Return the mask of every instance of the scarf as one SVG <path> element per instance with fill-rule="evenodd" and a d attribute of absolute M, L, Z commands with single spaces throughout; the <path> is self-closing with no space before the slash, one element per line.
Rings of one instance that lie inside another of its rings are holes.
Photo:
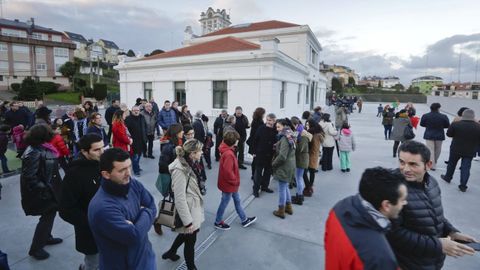
<path fill-rule="evenodd" d="M 103 179 L 102 177 L 101 181 L 101 185 L 104 190 L 108 193 L 119 197 L 127 197 L 129 191 L 130 183 L 130 182 L 124 185 L 118 184 L 114 182 L 111 180 Z"/>
<path fill-rule="evenodd" d="M 290 128 L 288 127 L 284 127 L 282 131 L 280 131 L 278 137 L 278 142 L 282 137 L 286 137 L 288 141 L 290 147 L 296 148 L 295 147 L 295 138 L 294 134 Z"/>
<path fill-rule="evenodd" d="M 203 175 L 202 171 L 204 170 L 204 167 L 202 163 L 197 161 L 197 162 L 192 161 L 187 155 L 185 158 L 185 159 L 187 163 L 193 171 L 195 175 L 198 180 L 199 187 L 201 188 L 199 183 L 206 180 L 205 177 L 201 176 Z"/>
<path fill-rule="evenodd" d="M 358 195 L 359 197 L 362 204 L 362 205 L 368 213 L 382 229 L 389 229 L 391 224 L 390 220 L 384 215 L 376 209 L 375 209 L 373 205 L 364 199 L 363 198 L 359 193 Z"/>
<path fill-rule="evenodd" d="M 43 143 L 42 146 L 43 147 L 54 154 L 54 155 L 57 159 L 60 155 L 59 151 L 51 144 L 47 142 L 45 143 Z"/>
<path fill-rule="evenodd" d="M 300 140 L 301 139 L 301 135 L 304 129 L 304 126 L 301 124 L 298 125 L 296 130 L 298 134 L 297 136 L 297 140 Z"/>

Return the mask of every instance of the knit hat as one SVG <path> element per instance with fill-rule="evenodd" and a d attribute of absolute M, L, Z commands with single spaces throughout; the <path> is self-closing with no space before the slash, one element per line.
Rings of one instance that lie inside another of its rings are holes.
<path fill-rule="evenodd" d="M 470 109 L 466 109 L 463 113 L 462 116 L 462 120 L 475 121 L 475 115 L 474 111 Z"/>

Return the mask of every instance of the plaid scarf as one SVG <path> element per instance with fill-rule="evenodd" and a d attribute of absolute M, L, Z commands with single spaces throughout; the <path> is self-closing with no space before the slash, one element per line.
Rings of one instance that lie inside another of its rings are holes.
<path fill-rule="evenodd" d="M 202 172 L 204 169 L 204 167 L 202 163 L 200 162 L 195 162 L 191 160 L 187 155 L 185 158 L 186 161 L 193 171 L 198 181 L 200 188 L 200 182 L 207 180 L 202 176 Z"/>

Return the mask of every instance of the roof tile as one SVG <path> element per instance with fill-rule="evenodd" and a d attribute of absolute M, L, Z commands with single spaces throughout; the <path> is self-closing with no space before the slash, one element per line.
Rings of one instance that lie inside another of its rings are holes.
<path fill-rule="evenodd" d="M 231 34 L 236 33 L 256 31 L 274 29 L 283 28 L 296 27 L 301 25 L 275 20 L 270 21 L 259 22 L 253 23 L 236 25 L 225 28 L 219 30 L 202 36 L 203 37 L 207 37 L 211 36 Z"/>

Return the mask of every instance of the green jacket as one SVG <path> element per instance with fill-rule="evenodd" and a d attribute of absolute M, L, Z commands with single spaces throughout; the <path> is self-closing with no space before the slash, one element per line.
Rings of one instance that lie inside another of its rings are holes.
<path fill-rule="evenodd" d="M 296 162 L 296 168 L 300 168 L 307 169 L 309 164 L 309 143 L 312 139 L 313 136 L 305 130 L 303 130 L 300 138 L 297 142 L 296 151 L 295 150 Z"/>
<path fill-rule="evenodd" d="M 272 164 L 273 173 L 273 177 L 277 180 L 285 182 L 293 182 L 295 178 L 296 161 L 295 154 L 295 148 L 290 146 L 287 137 L 282 137 L 276 144 L 276 152 Z"/>

